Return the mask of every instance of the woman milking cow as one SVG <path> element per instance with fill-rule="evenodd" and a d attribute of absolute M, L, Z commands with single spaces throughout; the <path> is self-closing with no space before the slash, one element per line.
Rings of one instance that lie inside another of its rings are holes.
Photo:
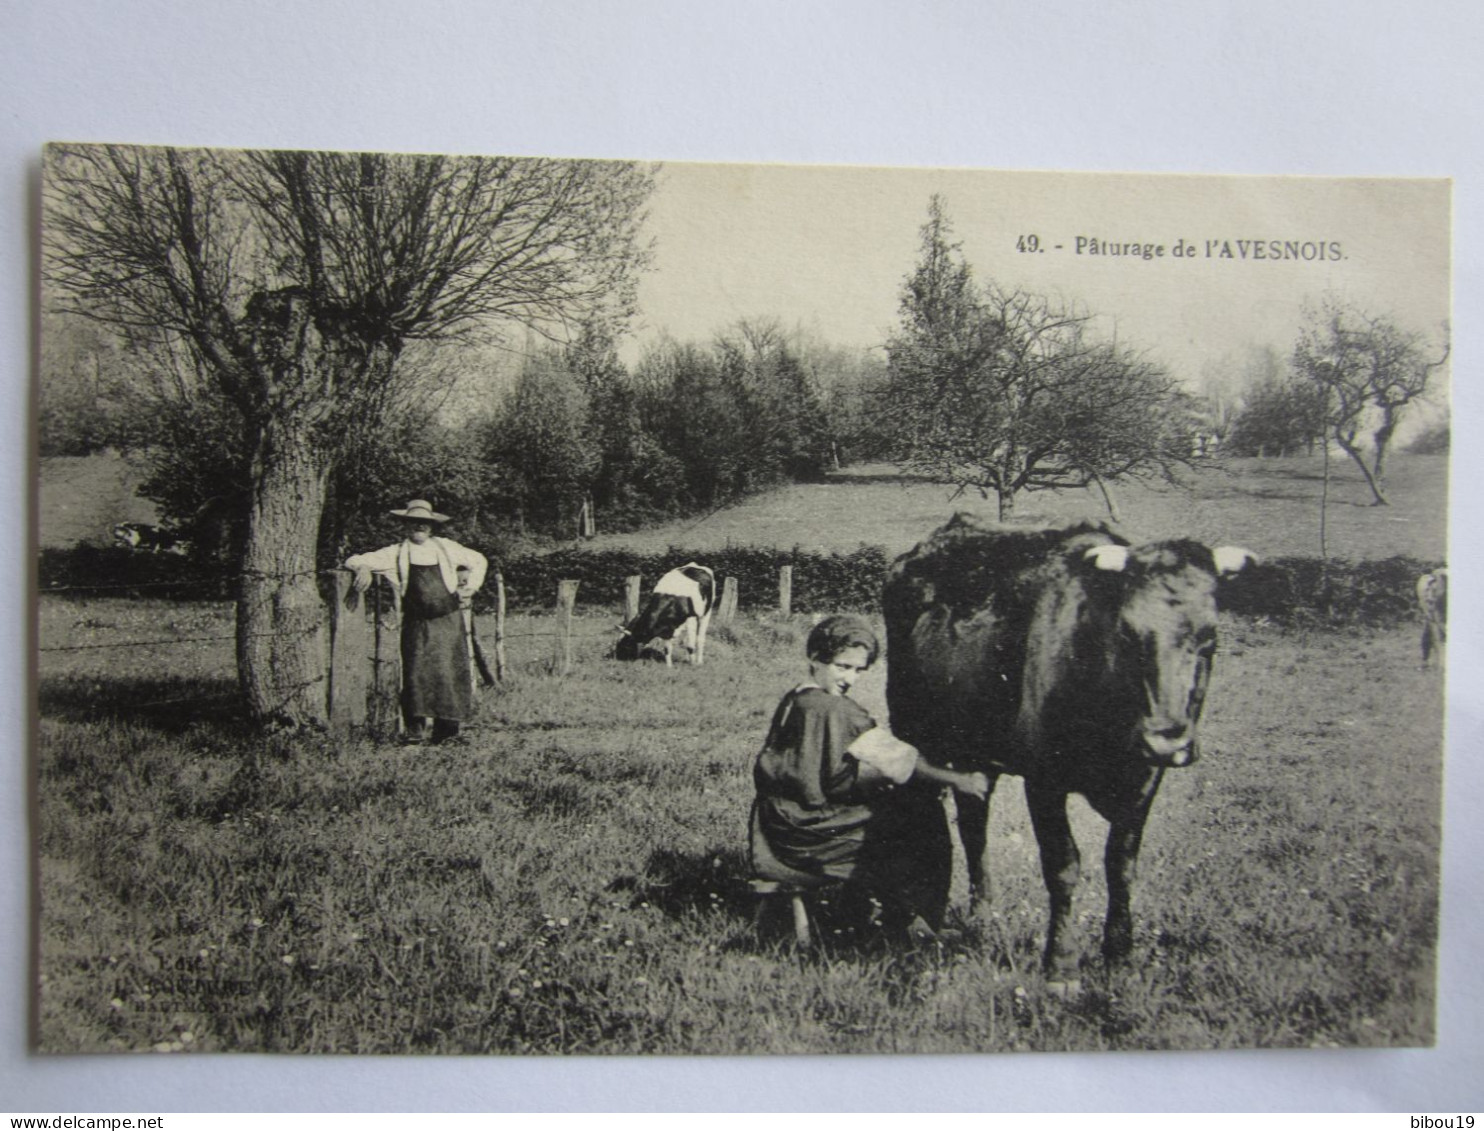
<path fill-rule="evenodd" d="M 441 743 L 458 736 L 461 723 L 474 716 L 470 647 L 463 613 L 484 581 L 488 566 L 485 556 L 433 531 L 448 521 L 448 516 L 435 512 L 426 500 L 416 499 L 389 513 L 401 523 L 404 535 L 400 542 L 346 559 L 345 567 L 355 572 L 355 590 L 364 593 L 375 575 L 386 576 L 401 596 L 402 705 L 406 727 L 404 741 L 410 744 Z"/>

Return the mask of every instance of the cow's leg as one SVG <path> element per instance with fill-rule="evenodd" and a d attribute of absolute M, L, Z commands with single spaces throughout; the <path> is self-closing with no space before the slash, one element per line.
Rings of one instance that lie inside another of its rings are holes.
<path fill-rule="evenodd" d="M 694 617 L 689 617 L 676 629 L 675 638 L 685 650 L 690 663 L 694 665 L 698 662 L 697 657 L 696 621 Z"/>
<path fill-rule="evenodd" d="M 1026 797 L 1040 852 L 1043 876 L 1048 892 L 1050 908 L 1043 964 L 1048 973 L 1064 973 L 1074 968 L 1076 956 L 1066 938 L 1073 897 L 1080 875 L 1080 855 L 1071 831 L 1066 809 L 1066 793 L 1050 787 L 1039 786 L 1027 780 Z"/>
<path fill-rule="evenodd" d="M 1110 822 L 1104 857 L 1108 901 L 1102 949 L 1105 960 L 1116 963 L 1131 953 L 1133 938 L 1132 889 L 1136 875 L 1137 859 L 1151 806 L 1163 776 L 1163 771 L 1157 769 L 1125 784 L 1126 793 L 1119 789 L 1110 797 L 1092 799 L 1095 807 Z"/>
<path fill-rule="evenodd" d="M 968 868 L 973 910 L 988 910 L 992 900 L 992 870 L 988 847 L 988 828 L 991 812 L 991 800 L 998 776 L 990 774 L 989 788 L 984 801 L 964 794 L 954 794 L 958 811 L 960 831 Z"/>
<path fill-rule="evenodd" d="M 705 642 L 711 616 L 711 612 L 707 611 L 697 619 L 696 646 L 694 654 L 694 661 L 698 666 L 703 662 Z"/>
<path fill-rule="evenodd" d="M 1132 950 L 1133 928 L 1131 897 L 1147 810 L 1143 809 L 1130 818 L 1116 821 L 1110 825 L 1105 851 L 1105 867 L 1108 901 L 1102 950 L 1105 959 L 1114 962 L 1125 959 Z"/>

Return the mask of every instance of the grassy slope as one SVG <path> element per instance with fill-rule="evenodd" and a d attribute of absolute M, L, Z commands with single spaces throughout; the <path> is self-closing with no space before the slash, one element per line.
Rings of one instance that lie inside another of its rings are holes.
<path fill-rule="evenodd" d="M 701 519 L 686 520 L 642 532 L 600 536 L 595 545 L 654 550 L 672 545 L 700 551 L 729 544 L 768 544 L 820 550 L 850 550 L 863 543 L 882 545 L 893 555 L 909 548 L 959 508 L 996 518 L 996 504 L 966 495 L 954 500 L 942 485 L 895 480 L 886 468 L 860 468 L 839 474 L 827 484 L 788 486 Z M 1317 556 L 1321 461 L 1317 458 L 1232 460 L 1224 470 L 1208 470 L 1195 477 L 1193 491 L 1130 484 L 1116 488 L 1124 530 L 1137 541 L 1184 535 L 1215 544 L 1242 544 L 1264 557 Z M 1334 461 L 1327 537 L 1330 555 L 1359 561 L 1407 554 L 1425 560 L 1446 558 L 1447 458 L 1398 455 L 1391 470 L 1391 507 L 1373 508 L 1358 472 L 1347 462 Z M 1025 494 L 1018 499 L 1016 521 L 1037 522 L 1106 515 L 1100 497 L 1089 491 Z"/>
<path fill-rule="evenodd" d="M 121 521 L 158 522 L 155 506 L 134 493 L 144 476 L 138 464 L 112 452 L 84 457 L 51 457 L 40 460 L 38 510 L 40 547 L 45 548 L 70 547 L 79 543 L 112 545 L 112 527 Z"/>
<path fill-rule="evenodd" d="M 841 472 L 827 484 L 784 487 L 706 517 L 694 517 L 636 533 L 599 536 L 594 545 L 660 550 L 672 545 L 699 550 L 731 544 L 850 550 L 863 543 L 882 545 L 893 555 L 911 547 L 958 508 L 995 517 L 995 504 L 967 495 L 954 500 L 942 485 L 899 481 L 887 467 L 862 467 Z M 1187 535 L 1213 544 L 1239 543 L 1266 557 L 1317 554 L 1321 462 L 1317 457 L 1234 461 L 1193 477 L 1191 491 L 1131 484 L 1116 488 L 1125 530 L 1138 540 Z M 1358 560 L 1406 554 L 1429 561 L 1446 557 L 1447 458 L 1398 455 L 1391 462 L 1392 507 L 1373 508 L 1359 474 L 1347 460 L 1334 460 L 1328 539 L 1331 555 Z M 154 505 L 133 495 L 141 476 L 138 467 L 114 454 L 77 458 L 59 457 L 41 461 L 39 513 L 41 547 L 66 547 L 83 541 L 107 544 L 116 521 L 156 521 Z M 1100 497 L 1091 491 L 1021 495 L 1017 522 L 1054 521 L 1105 513 Z"/>

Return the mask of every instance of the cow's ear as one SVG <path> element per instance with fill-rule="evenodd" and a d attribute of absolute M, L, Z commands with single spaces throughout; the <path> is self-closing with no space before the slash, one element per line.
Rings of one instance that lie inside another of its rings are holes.
<path fill-rule="evenodd" d="M 1106 544 L 1089 548 L 1084 554 L 1084 560 L 1091 562 L 1097 569 L 1112 572 L 1122 572 L 1127 565 L 1129 549 L 1126 545 Z"/>
<path fill-rule="evenodd" d="M 1256 555 L 1244 548 L 1232 546 L 1220 546 L 1211 551 L 1218 576 L 1224 579 L 1234 577 L 1249 565 L 1257 561 Z"/>

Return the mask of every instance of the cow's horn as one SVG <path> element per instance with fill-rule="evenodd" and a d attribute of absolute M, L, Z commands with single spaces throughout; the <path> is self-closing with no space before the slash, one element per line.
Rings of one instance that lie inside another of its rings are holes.
<path fill-rule="evenodd" d="M 1128 547 L 1115 544 L 1106 544 L 1090 548 L 1084 555 L 1085 559 L 1093 562 L 1097 569 L 1114 572 L 1121 571 L 1125 568 L 1128 557 Z"/>
<path fill-rule="evenodd" d="M 624 635 L 630 635 L 630 631 L 626 624 L 620 623 L 616 626 L 617 631 Z"/>
<path fill-rule="evenodd" d="M 1250 563 L 1256 562 L 1256 555 L 1244 548 L 1232 546 L 1220 546 L 1213 551 L 1214 563 L 1219 576 L 1232 576 L 1238 573 Z"/>

